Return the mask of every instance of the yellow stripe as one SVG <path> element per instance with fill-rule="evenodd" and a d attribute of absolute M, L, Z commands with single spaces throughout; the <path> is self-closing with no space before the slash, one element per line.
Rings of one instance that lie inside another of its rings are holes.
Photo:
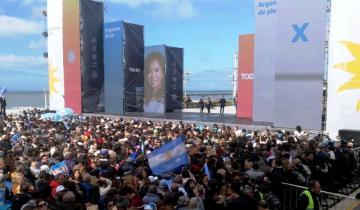
<path fill-rule="evenodd" d="M 359 206 L 360 202 L 360 201 L 353 201 L 350 207 L 349 207 L 345 210 L 353 210 Z"/>

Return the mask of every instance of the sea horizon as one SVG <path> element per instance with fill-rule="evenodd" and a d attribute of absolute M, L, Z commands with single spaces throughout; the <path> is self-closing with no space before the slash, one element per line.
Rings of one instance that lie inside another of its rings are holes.
<path fill-rule="evenodd" d="M 42 90 L 8 90 L 5 96 L 7 101 L 7 109 L 12 109 L 18 107 L 34 107 L 45 108 L 45 92 L 47 97 L 47 103 L 49 103 L 49 92 Z M 218 100 L 223 94 L 227 100 L 232 99 L 232 90 L 187 90 L 186 95 L 192 97 L 190 98 L 194 101 L 200 100 L 201 96 L 209 97 L 208 96 L 214 100 Z"/>

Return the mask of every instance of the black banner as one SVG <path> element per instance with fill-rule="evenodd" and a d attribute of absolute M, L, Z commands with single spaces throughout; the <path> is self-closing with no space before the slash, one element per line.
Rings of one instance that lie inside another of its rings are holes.
<path fill-rule="evenodd" d="M 166 112 L 178 111 L 182 108 L 183 86 L 183 49 L 181 48 L 170 47 L 166 47 L 166 86 L 165 90 L 166 96 Z"/>
<path fill-rule="evenodd" d="M 103 93 L 104 78 L 103 43 L 103 26 L 104 20 L 103 3 L 89 0 L 80 0 L 80 17 L 81 45 L 81 70 L 82 92 L 82 108 L 84 113 L 94 113 L 100 111 L 98 107 L 100 101 L 100 97 Z"/>
<path fill-rule="evenodd" d="M 124 78 L 125 94 L 125 107 L 124 105 L 125 112 L 143 112 L 144 83 L 144 47 L 143 26 L 129 23 L 124 23 L 124 41 L 125 39 L 124 48 L 124 58 L 125 64 L 124 70 L 125 74 Z"/>

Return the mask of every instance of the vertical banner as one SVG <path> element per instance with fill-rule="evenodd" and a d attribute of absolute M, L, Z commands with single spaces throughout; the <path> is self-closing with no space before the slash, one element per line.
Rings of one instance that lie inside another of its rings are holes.
<path fill-rule="evenodd" d="M 254 78 L 253 112 L 253 120 L 256 121 L 273 122 L 274 98 L 274 82 L 275 64 L 276 56 L 274 52 L 277 33 L 276 23 L 277 19 L 278 5 L 279 0 L 255 0 L 255 37 L 254 60 Z M 290 14 L 293 11 L 289 11 Z"/>
<path fill-rule="evenodd" d="M 123 114 L 124 110 L 123 101 L 124 103 L 124 84 L 123 51 L 123 30 L 121 21 L 115 21 L 117 22 L 106 23 L 104 26 L 104 70 L 105 76 L 104 80 L 105 112 L 108 114 Z"/>
<path fill-rule="evenodd" d="M 238 81 L 237 102 L 237 117 L 246 118 L 253 118 L 253 94 L 254 64 L 254 34 L 243 35 L 239 36 L 239 42 L 238 65 Z"/>
<path fill-rule="evenodd" d="M 328 78 L 327 122 L 326 127 L 332 137 L 337 136 L 339 129 L 351 129 L 360 130 L 360 42 L 360 12 L 359 14 L 360 1 L 356 0 L 342 0 L 340 1 L 332 1 L 332 6 L 330 28 L 329 53 Z"/>
<path fill-rule="evenodd" d="M 53 110 L 59 109 L 64 107 L 64 76 L 63 53 L 63 17 L 62 13 L 63 9 L 62 1 L 50 0 L 47 3 L 47 8 L 48 14 L 47 18 L 48 30 L 48 67 L 49 89 L 49 95 L 50 109 Z"/>
<path fill-rule="evenodd" d="M 321 129 L 323 101 L 323 84 L 325 65 L 325 52 L 327 13 L 326 14 L 327 1 L 299 0 L 293 0 L 289 1 L 278 1 L 278 16 L 276 29 L 278 34 L 274 51 L 276 56 L 275 75 L 275 93 L 274 97 L 276 105 L 274 108 L 274 126 L 279 127 L 293 127 L 300 125 L 305 128 L 312 129 Z"/>
<path fill-rule="evenodd" d="M 81 83 L 80 60 L 80 8 L 78 0 L 63 0 L 63 14 L 62 18 L 63 24 L 63 52 L 64 60 L 63 58 L 64 66 L 64 88 L 65 106 L 73 109 L 76 113 L 82 113 L 81 89 Z"/>
<path fill-rule="evenodd" d="M 86 113 L 93 113 L 97 112 L 101 94 L 103 90 L 104 79 L 103 48 L 103 24 L 104 20 L 103 3 L 94 1 L 85 0 L 81 0 L 80 3 L 81 42 L 81 75 L 82 97 L 82 111 Z"/>
<path fill-rule="evenodd" d="M 180 111 L 182 109 L 183 87 L 183 49 L 181 48 L 172 47 L 166 46 L 166 73 L 165 80 L 166 78 L 165 91 L 165 108 L 166 112 Z"/>
<path fill-rule="evenodd" d="M 143 72 L 144 68 L 144 47 L 143 26 L 123 22 L 124 32 L 124 41 L 125 39 L 124 52 L 125 65 L 124 67 L 125 75 L 124 79 L 125 87 L 125 112 L 143 112 L 144 82 Z"/>
<path fill-rule="evenodd" d="M 166 58 L 165 54 L 166 54 L 165 50 L 166 46 L 164 45 L 157 46 L 151 46 L 145 48 L 144 85 L 144 112 L 148 112 L 165 113 L 165 86 L 166 64 Z"/>

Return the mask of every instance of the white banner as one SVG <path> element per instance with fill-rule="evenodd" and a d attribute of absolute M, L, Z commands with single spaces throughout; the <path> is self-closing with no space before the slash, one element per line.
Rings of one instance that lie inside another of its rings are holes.
<path fill-rule="evenodd" d="M 273 53 L 276 54 L 275 77 L 275 88 L 274 97 L 275 101 L 274 112 L 274 126 L 293 128 L 298 125 L 308 129 L 321 129 L 322 115 L 323 83 L 325 67 L 325 58 L 326 26 L 327 15 L 326 10 L 327 4 L 326 0 L 317 1 L 311 0 L 286 0 L 278 2 L 277 37 L 276 46 Z"/>
<path fill-rule="evenodd" d="M 360 44 L 360 14 L 359 10 L 360 4 L 360 0 L 336 0 L 332 2 L 330 30 L 329 53 L 328 78 L 328 90 L 327 113 L 327 130 L 330 134 L 331 138 L 337 136 L 339 129 L 351 129 L 360 130 Z"/>
<path fill-rule="evenodd" d="M 258 121 L 273 122 L 274 98 L 274 78 L 276 53 L 274 53 L 277 30 L 276 25 L 278 9 L 278 2 L 281 0 L 255 0 L 255 35 L 254 58 L 254 81 L 253 85 L 254 90 L 253 101 L 253 120 Z"/>
<path fill-rule="evenodd" d="M 62 0 L 47 0 L 47 13 L 48 35 L 48 54 L 49 88 L 50 110 L 56 110 L 64 107 L 64 77 L 63 54 L 63 28 L 62 24 L 63 8 Z"/>

